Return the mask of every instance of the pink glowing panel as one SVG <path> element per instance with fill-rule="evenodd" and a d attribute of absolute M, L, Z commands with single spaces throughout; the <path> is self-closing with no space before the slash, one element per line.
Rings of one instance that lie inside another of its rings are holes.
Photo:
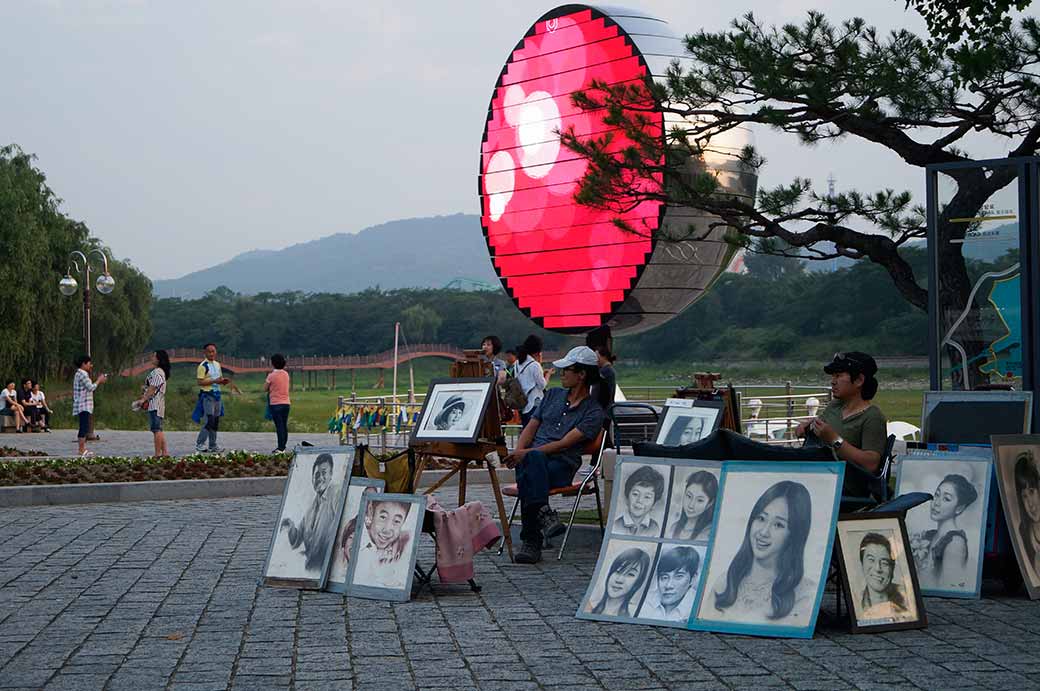
<path fill-rule="evenodd" d="M 541 17 L 509 56 L 493 93 L 481 148 L 480 189 L 483 228 L 493 264 L 515 304 L 542 327 L 567 332 L 582 332 L 605 324 L 631 293 L 654 248 L 651 239 L 623 232 L 612 223 L 613 214 L 578 205 L 572 198 L 587 165 L 559 143 L 559 130 L 571 128 L 580 136 L 598 136 L 614 130 L 603 122 L 604 112 L 583 112 L 570 101 L 573 92 L 589 88 L 593 81 L 639 84 L 652 76 L 634 41 L 615 20 L 594 9 L 568 4 Z M 664 209 L 659 202 L 643 202 L 625 216 L 650 235 L 660 224 Z M 663 117 L 657 116 L 647 125 L 648 135 L 664 136 Z M 615 130 L 614 151 L 619 151 L 632 143 Z"/>

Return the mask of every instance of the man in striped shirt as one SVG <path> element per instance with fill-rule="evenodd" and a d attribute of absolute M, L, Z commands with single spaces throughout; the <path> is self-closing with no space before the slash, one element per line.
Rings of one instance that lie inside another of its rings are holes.
<path fill-rule="evenodd" d="M 94 454 L 86 449 L 86 441 L 90 430 L 94 407 L 93 394 L 97 387 L 107 380 L 107 375 L 102 374 L 92 383 L 90 375 L 93 365 L 91 358 L 87 354 L 78 358 L 76 362 L 77 370 L 74 377 L 73 386 L 73 415 L 77 417 L 79 422 L 78 443 L 80 456 L 89 456 Z"/>

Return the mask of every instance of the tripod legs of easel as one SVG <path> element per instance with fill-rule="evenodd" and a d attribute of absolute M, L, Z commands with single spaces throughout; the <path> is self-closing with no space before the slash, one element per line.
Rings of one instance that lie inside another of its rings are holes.
<path fill-rule="evenodd" d="M 501 527 L 502 539 L 511 561 L 513 560 L 513 546 L 506 516 L 506 512 L 496 469 L 487 464 L 490 482 L 497 509 Z M 459 488 L 458 503 L 461 507 L 465 502 L 467 483 L 467 471 L 470 460 L 464 459 L 446 459 L 453 463 L 452 470 L 422 493 L 427 495 L 431 494 L 448 482 L 455 475 L 459 475 Z M 427 463 L 428 454 L 422 454 L 418 457 L 412 486 L 417 492 Z"/>

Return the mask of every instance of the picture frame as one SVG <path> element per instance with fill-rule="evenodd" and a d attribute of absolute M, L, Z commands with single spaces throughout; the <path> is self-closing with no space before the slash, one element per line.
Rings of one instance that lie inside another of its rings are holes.
<path fill-rule="evenodd" d="M 722 471 L 723 462 L 621 455 L 614 463 L 615 486 L 620 488 L 613 496 L 608 513 L 608 527 L 594 572 L 575 616 L 580 619 L 685 628 L 701 585 L 707 544 L 718 498 L 718 480 Z M 649 488 L 655 496 L 640 511 L 640 519 L 652 515 L 658 528 L 643 532 L 613 530 L 626 503 L 624 485 L 632 477 L 639 486 L 639 501 L 649 501 L 643 490 Z M 688 493 L 692 510 L 687 514 L 684 505 Z M 609 596 L 609 588 L 625 590 Z M 650 469 L 657 477 L 650 476 L 640 469 Z M 608 583 L 615 575 L 619 583 Z"/>
<path fill-rule="evenodd" d="M 837 555 L 842 590 L 849 613 L 850 629 L 852 633 L 874 633 L 927 627 L 927 616 L 905 525 L 900 512 L 841 514 L 836 527 Z"/>
<path fill-rule="evenodd" d="M 980 594 L 986 524 L 993 471 L 993 454 L 981 455 L 979 449 L 968 449 L 963 453 L 926 450 L 915 450 L 900 459 L 897 477 L 896 496 L 910 492 L 923 492 L 933 495 L 933 500 L 917 506 L 906 512 L 904 520 L 910 542 L 920 589 L 923 595 L 930 596 L 978 599 Z"/>
<path fill-rule="evenodd" d="M 1034 600 L 1040 598 L 1040 559 L 1033 535 L 1036 525 L 1040 520 L 1040 434 L 1032 435 L 998 435 L 992 437 L 993 460 L 998 490 L 1013 550 L 1029 597 Z"/>
<path fill-rule="evenodd" d="M 344 505 L 343 496 L 349 483 L 353 464 L 354 448 L 347 446 L 323 447 L 304 447 L 296 446 L 287 477 L 262 574 L 262 581 L 265 585 L 320 590 L 325 584 L 333 545 Z"/>
<path fill-rule="evenodd" d="M 413 427 L 410 442 L 434 441 L 460 443 L 474 443 L 480 435 L 485 417 L 494 389 L 494 380 L 490 378 L 440 378 L 431 381 L 422 406 L 418 423 Z"/>
<path fill-rule="evenodd" d="M 667 399 L 654 434 L 655 443 L 670 446 L 680 446 L 702 440 L 718 429 L 721 423 L 725 406 L 723 401 L 669 398 Z"/>
<path fill-rule="evenodd" d="M 365 478 L 351 478 L 344 499 L 344 505 L 332 551 L 332 556 L 324 589 L 330 592 L 346 593 L 348 572 L 354 537 L 356 533 L 356 519 L 358 515 L 362 496 L 366 492 L 383 493 L 386 484 L 383 479 Z"/>
<path fill-rule="evenodd" d="M 727 461 L 723 463 L 720 492 L 704 570 L 704 582 L 686 628 L 695 630 L 773 637 L 812 638 L 831 560 L 845 469 L 844 462 L 795 462 Z M 748 582 L 747 578 L 756 562 L 776 572 L 779 564 L 792 565 L 802 573 L 796 580 L 790 573 L 775 573 L 772 584 Z M 778 597 L 773 588 L 779 584 L 783 587 Z"/>
<path fill-rule="evenodd" d="M 1031 433 L 1032 391 L 925 391 L 923 398 L 921 428 L 921 439 L 925 442 L 973 444 L 989 444 L 990 435 L 1027 434 Z"/>
<path fill-rule="evenodd" d="M 356 522 L 356 530 L 348 572 L 346 591 L 348 596 L 403 602 L 410 599 L 419 539 L 421 534 L 426 504 L 426 495 L 382 493 L 363 493 L 358 514 L 363 519 Z"/>

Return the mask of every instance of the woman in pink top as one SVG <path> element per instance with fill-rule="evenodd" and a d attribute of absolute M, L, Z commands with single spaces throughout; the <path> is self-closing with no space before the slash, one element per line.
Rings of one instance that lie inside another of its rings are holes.
<path fill-rule="evenodd" d="M 290 379 L 289 374 L 285 371 L 286 359 L 284 355 L 277 353 L 271 356 L 270 361 L 273 369 L 267 377 L 264 387 L 269 396 L 269 404 L 273 421 L 276 429 L 277 445 L 275 452 L 282 452 L 286 450 L 286 446 L 288 434 L 287 425 L 290 408 Z"/>

